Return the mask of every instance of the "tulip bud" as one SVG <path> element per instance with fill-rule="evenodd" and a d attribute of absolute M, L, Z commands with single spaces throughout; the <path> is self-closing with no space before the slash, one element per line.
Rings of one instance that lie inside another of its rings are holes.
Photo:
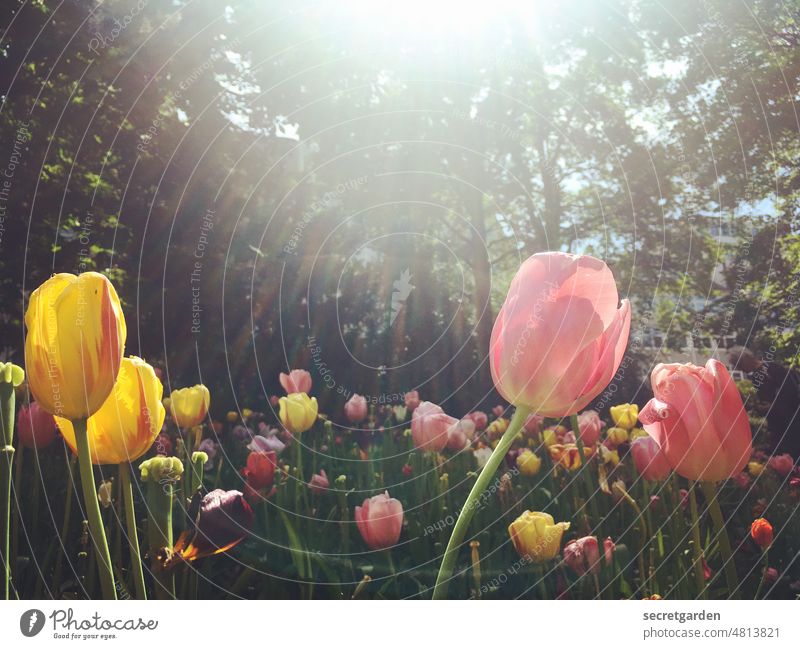
<path fill-rule="evenodd" d="M 180 428 L 189 428 L 202 423 L 206 416 L 210 403 L 210 393 L 206 386 L 201 384 L 190 387 L 173 390 L 170 396 L 170 413 L 176 425 Z"/>
<path fill-rule="evenodd" d="M 378 550 L 388 549 L 397 543 L 401 532 L 404 517 L 402 504 L 398 500 L 389 497 L 388 491 L 365 500 L 361 506 L 355 506 L 355 520 L 360 533 L 369 549 Z"/>
<path fill-rule="evenodd" d="M 762 463 L 755 461 L 751 461 L 747 463 L 747 469 L 751 476 L 755 478 L 759 476 L 763 472 L 765 465 Z"/>
<path fill-rule="evenodd" d="M 758 518 L 751 524 L 750 534 L 753 539 L 762 550 L 767 550 L 773 542 L 773 526 L 764 518 Z"/>
<path fill-rule="evenodd" d="M 282 386 L 288 395 L 295 393 L 303 393 L 307 394 L 311 391 L 312 385 L 312 381 L 310 373 L 305 370 L 295 369 L 288 372 L 290 374 L 280 373 L 279 379 Z"/>
<path fill-rule="evenodd" d="M 415 390 L 405 393 L 404 398 L 404 404 L 408 411 L 413 412 L 421 403 L 418 391 Z"/>
<path fill-rule="evenodd" d="M 563 534 L 571 525 L 567 522 L 554 523 L 552 516 L 546 513 L 526 511 L 511 524 L 508 529 L 513 545 L 520 556 L 536 563 L 542 562 L 552 559 L 558 554 Z"/>
<path fill-rule="evenodd" d="M 248 419 L 254 414 L 252 410 L 248 408 L 243 408 L 242 411 L 242 415 L 243 419 L 247 420 Z"/>
<path fill-rule="evenodd" d="M 17 425 L 18 438 L 22 447 L 42 449 L 50 445 L 56 438 L 58 431 L 54 417 L 36 402 L 32 402 L 28 407 L 22 406 L 19 411 Z"/>
<path fill-rule="evenodd" d="M 238 420 L 238 413 L 234 411 L 228 411 L 226 415 L 226 421 L 229 423 L 236 423 Z"/>
<path fill-rule="evenodd" d="M 584 446 L 592 446 L 599 441 L 602 428 L 602 422 L 597 412 L 593 410 L 586 410 L 578 415 L 578 422 L 581 439 Z"/>
<path fill-rule="evenodd" d="M 516 458 L 516 463 L 520 473 L 528 477 L 533 477 L 540 471 L 541 465 L 541 460 L 535 453 L 525 448 Z"/>
<path fill-rule="evenodd" d="M 638 414 L 639 412 L 638 405 L 626 403 L 610 407 L 610 414 L 616 426 L 628 430 L 632 429 L 638 422 Z"/>
<path fill-rule="evenodd" d="M 485 412 L 479 411 L 473 411 L 465 416 L 470 419 L 474 422 L 476 431 L 481 432 L 487 428 L 488 422 L 488 417 Z"/>
<path fill-rule="evenodd" d="M 141 473 L 141 480 L 144 482 L 151 482 L 156 484 L 175 483 L 179 480 L 184 470 L 183 464 L 179 458 L 173 457 L 156 456 L 142 462 L 139 466 Z"/>
<path fill-rule="evenodd" d="M 618 427 L 612 427 L 608 429 L 607 434 L 606 442 L 609 447 L 613 449 L 617 448 L 620 445 L 628 441 L 629 437 L 628 430 Z"/>
<path fill-rule="evenodd" d="M 767 463 L 768 467 L 783 477 L 788 476 L 792 471 L 794 467 L 794 461 L 791 455 L 786 453 L 770 457 Z"/>
<path fill-rule="evenodd" d="M 294 392 L 285 397 L 280 397 L 279 417 L 282 423 L 287 430 L 293 434 L 299 434 L 305 432 L 311 428 L 316 421 L 318 414 L 318 405 L 315 397 L 309 397 L 305 392 Z"/>
<path fill-rule="evenodd" d="M 777 581 L 779 574 L 776 568 L 770 567 L 765 571 L 764 575 L 764 579 L 765 583 L 773 583 Z"/>
<path fill-rule="evenodd" d="M 630 449 L 637 470 L 646 480 L 655 481 L 661 481 L 668 477 L 672 470 L 670 463 L 660 448 L 657 442 L 651 437 L 647 436 L 636 439 L 632 443 Z"/>
<path fill-rule="evenodd" d="M 320 495 L 327 491 L 329 487 L 329 481 L 326 473 L 324 469 L 321 469 L 319 473 L 314 474 L 308 484 L 309 489 L 316 495 Z"/>
<path fill-rule="evenodd" d="M 256 451 L 249 454 L 246 467 L 241 471 L 246 480 L 254 489 L 259 490 L 272 485 L 274 480 L 274 475 L 277 463 L 275 453 L 271 451 L 261 452 Z"/>
<path fill-rule="evenodd" d="M 564 563 L 572 569 L 578 576 L 582 576 L 588 572 L 599 573 L 600 567 L 600 561 L 599 544 L 597 538 L 593 536 L 587 536 L 582 538 L 568 542 L 563 549 L 563 555 Z"/>
<path fill-rule="evenodd" d="M 357 424 L 365 420 L 368 415 L 368 406 L 366 398 L 358 394 L 354 394 L 347 402 L 344 407 L 345 415 L 350 423 Z"/>

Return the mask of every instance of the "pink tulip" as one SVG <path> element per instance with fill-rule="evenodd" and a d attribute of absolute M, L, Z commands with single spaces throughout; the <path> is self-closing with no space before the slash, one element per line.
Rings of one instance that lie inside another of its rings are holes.
<path fill-rule="evenodd" d="M 594 536 L 587 536 L 568 542 L 563 549 L 563 555 L 564 563 L 572 569 L 576 574 L 580 576 L 590 571 L 595 573 L 599 572 L 600 566 L 600 559 L 598 539 Z"/>
<path fill-rule="evenodd" d="M 505 301 L 494 324 L 490 349 L 490 367 L 495 386 L 505 399 L 516 406 L 527 406 L 542 416 L 563 417 L 576 413 L 587 406 L 608 384 L 619 367 L 628 339 L 630 327 L 630 303 L 624 299 L 620 305 L 614 277 L 605 263 L 592 257 L 556 252 L 535 254 L 524 262 L 514 278 Z"/>
<path fill-rule="evenodd" d="M 465 418 L 453 424 L 448 430 L 446 446 L 448 449 L 456 451 L 464 449 L 470 439 L 474 436 L 475 430 L 475 424 L 471 419 Z"/>
<path fill-rule="evenodd" d="M 492 412 L 495 417 L 498 418 L 502 417 L 504 415 L 506 408 L 502 405 L 496 405 L 496 406 L 492 408 Z"/>
<path fill-rule="evenodd" d="M 748 473 L 742 472 L 734 476 L 733 480 L 738 487 L 745 489 L 749 487 L 751 482 L 751 479 Z"/>
<path fill-rule="evenodd" d="M 319 473 L 314 474 L 308 484 L 310 490 L 316 495 L 320 495 L 329 489 L 329 480 L 324 469 L 321 469 Z"/>
<path fill-rule="evenodd" d="M 542 424 L 544 423 L 544 419 L 542 416 L 535 414 L 530 414 L 523 425 L 523 431 L 529 436 L 535 436 L 541 429 Z"/>
<path fill-rule="evenodd" d="M 648 436 L 636 438 L 631 444 L 630 449 L 637 471 L 647 480 L 652 481 L 660 481 L 666 479 L 672 471 L 670 463 L 666 456 L 662 451 L 657 442 L 651 437 Z"/>
<path fill-rule="evenodd" d="M 598 413 L 594 410 L 586 410 L 578 415 L 578 421 L 581 439 L 585 446 L 592 446 L 598 442 L 601 434 L 602 426 L 602 422 Z"/>
<path fill-rule="evenodd" d="M 293 369 L 287 374 L 281 372 L 279 378 L 282 386 L 287 394 L 298 393 L 309 393 L 312 387 L 312 379 L 310 374 L 307 370 Z"/>
<path fill-rule="evenodd" d="M 368 414 L 368 405 L 365 397 L 357 394 L 354 394 L 347 402 L 344 407 L 345 414 L 347 418 L 351 423 L 356 424 L 365 420 Z"/>
<path fill-rule="evenodd" d="M 18 415 L 17 429 L 20 443 L 23 447 L 31 449 L 35 448 L 40 449 L 45 448 L 53 442 L 57 435 L 57 428 L 54 416 L 42 408 L 36 402 L 32 402 L 29 407 L 21 406 Z"/>
<path fill-rule="evenodd" d="M 387 549 L 396 544 L 400 536 L 403 522 L 403 508 L 401 502 L 389 496 L 388 491 L 365 500 L 361 506 L 355 506 L 355 520 L 360 533 L 366 544 L 370 549 L 377 550 Z"/>
<path fill-rule="evenodd" d="M 770 468 L 780 475 L 784 477 L 788 476 L 792 471 L 794 467 L 794 461 L 791 455 L 787 454 L 783 454 L 770 457 L 767 463 L 768 467 Z"/>
<path fill-rule="evenodd" d="M 448 430 L 459 421 L 445 414 L 441 407 L 430 402 L 422 402 L 413 412 L 411 424 L 412 437 L 415 445 L 421 451 L 442 451 L 448 443 Z"/>
<path fill-rule="evenodd" d="M 488 417 L 485 412 L 479 411 L 474 411 L 470 413 L 465 417 L 472 419 L 478 432 L 485 430 L 488 424 Z"/>
<path fill-rule="evenodd" d="M 718 360 L 710 359 L 703 368 L 690 364 L 658 364 L 650 375 L 654 396 L 638 415 L 648 434 L 654 438 L 677 473 L 689 480 L 720 481 L 733 476 L 743 469 L 752 452 L 752 435 L 748 418 L 738 390 L 724 365 Z"/>
<path fill-rule="evenodd" d="M 404 398 L 404 402 L 406 407 L 409 412 L 413 412 L 420 404 L 420 399 L 418 391 L 415 390 L 405 393 Z"/>

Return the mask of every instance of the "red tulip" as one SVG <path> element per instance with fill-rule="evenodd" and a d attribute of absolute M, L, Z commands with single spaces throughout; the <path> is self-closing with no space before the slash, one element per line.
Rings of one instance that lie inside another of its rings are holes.
<path fill-rule="evenodd" d="M 355 506 L 355 520 L 358 528 L 366 544 L 370 549 L 377 550 L 387 549 L 396 544 L 401 533 L 403 521 L 403 508 L 401 502 L 388 496 L 388 492 L 364 500 L 362 506 Z"/>
<path fill-rule="evenodd" d="M 248 455 L 246 467 L 241 471 L 248 484 L 258 490 L 273 484 L 276 465 L 276 454 L 272 451 L 253 451 Z"/>
<path fill-rule="evenodd" d="M 40 449 L 47 447 L 55 440 L 58 431 L 54 417 L 35 402 L 33 402 L 27 407 L 21 405 L 18 416 L 17 429 L 20 443 L 23 447 L 31 449 L 35 448 Z"/>
<path fill-rule="evenodd" d="M 598 414 L 595 410 L 586 410 L 578 415 L 578 420 L 580 435 L 584 446 L 592 446 L 598 442 L 601 434 L 602 426 L 602 422 Z"/>
<path fill-rule="evenodd" d="M 312 381 L 310 373 L 305 370 L 293 369 L 288 374 L 280 373 L 279 379 L 282 386 L 287 394 L 298 393 L 309 393 L 312 387 Z"/>
<path fill-rule="evenodd" d="M 413 474 L 413 468 L 410 464 L 406 463 L 407 464 L 404 464 L 402 468 L 402 472 L 404 476 L 408 476 Z"/>
<path fill-rule="evenodd" d="M 690 364 L 658 364 L 650 375 L 654 396 L 638 415 L 645 429 L 658 443 L 672 466 L 679 475 L 691 480 L 720 481 L 733 476 L 743 469 L 752 452 L 752 435 L 748 418 L 738 390 L 724 365 L 719 361 L 711 358 L 703 368 Z"/>
<path fill-rule="evenodd" d="M 572 569 L 579 576 L 584 574 L 590 571 L 595 573 L 599 572 L 600 566 L 600 561 L 599 546 L 597 538 L 593 536 L 587 536 L 569 542 L 564 546 L 563 553 L 564 563 Z"/>
<path fill-rule="evenodd" d="M 764 518 L 758 518 L 751 524 L 750 534 L 753 539 L 762 550 L 767 550 L 773 541 L 773 526 Z"/>
<path fill-rule="evenodd" d="M 672 471 L 670 463 L 656 441 L 651 436 L 636 438 L 631 444 L 630 449 L 636 469 L 646 480 L 653 481 L 660 481 L 666 479 Z"/>
<path fill-rule="evenodd" d="M 351 423 L 356 424 L 361 422 L 368 417 L 368 406 L 366 398 L 355 393 L 347 402 L 344 407 L 345 414 L 347 418 Z"/>
<path fill-rule="evenodd" d="M 627 344 L 630 326 L 630 303 L 624 299 L 620 307 L 617 289 L 612 273 L 604 262 L 589 256 L 578 256 L 557 252 L 535 254 L 524 262 L 513 280 L 507 297 L 494 324 L 490 349 L 490 365 L 495 386 L 506 400 L 517 406 L 527 406 L 542 416 L 561 417 L 574 414 L 587 406 L 607 385 L 617 371 Z"/>
<path fill-rule="evenodd" d="M 411 424 L 412 437 L 416 447 L 423 451 L 442 451 L 448 443 L 448 431 L 458 420 L 445 414 L 441 407 L 430 402 L 422 402 L 413 412 Z"/>
<path fill-rule="evenodd" d="M 767 466 L 783 477 L 788 476 L 792 471 L 794 467 L 794 461 L 791 455 L 787 453 L 770 457 L 767 463 Z"/>

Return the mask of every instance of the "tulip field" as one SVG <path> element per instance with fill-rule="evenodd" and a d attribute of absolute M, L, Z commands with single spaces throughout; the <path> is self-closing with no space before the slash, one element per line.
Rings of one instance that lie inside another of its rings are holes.
<path fill-rule="evenodd" d="M 493 381 L 505 401 L 488 412 L 448 413 L 413 390 L 394 406 L 372 405 L 355 393 L 332 414 L 320 412 L 311 373 L 297 367 L 279 375 L 285 394 L 217 418 L 209 416 L 213 396 L 205 385 L 174 389 L 165 397 L 159 372 L 140 358 L 124 356 L 127 323 L 112 283 L 101 274 L 56 275 L 34 291 L 26 317 L 26 368 L 7 363 L 1 367 L 4 446 L 3 483 L 6 597 L 31 598 L 529 598 L 789 598 L 800 586 L 798 567 L 790 558 L 798 553 L 800 477 L 791 455 L 767 455 L 759 448 L 743 397 L 723 363 L 657 365 L 651 376 L 654 397 L 641 409 L 630 403 L 614 404 L 607 422 L 587 406 L 604 391 L 624 356 L 633 315 L 629 302 L 619 300 L 613 275 L 604 263 L 592 257 L 542 252 L 523 262 L 494 325 L 490 353 Z M 35 400 L 15 410 L 15 395 L 28 389 Z"/>
<path fill-rule="evenodd" d="M 407 633 L 386 634 L 386 617 L 362 611 L 377 600 L 421 608 L 414 627 L 454 644 L 500 638 L 492 606 L 508 607 L 508 619 L 528 621 L 536 599 L 537 640 L 627 646 L 634 640 L 762 638 L 764 628 L 795 644 L 800 617 L 784 614 L 800 592 L 800 0 L 336 0 L 4 0 L 0 5 L 0 582 L 0 627 L 39 639 L 161 644 L 267 642 L 408 643 Z M 481 623 L 442 625 L 444 608 L 480 599 Z M 197 616 L 196 601 L 213 602 L 214 612 Z"/>

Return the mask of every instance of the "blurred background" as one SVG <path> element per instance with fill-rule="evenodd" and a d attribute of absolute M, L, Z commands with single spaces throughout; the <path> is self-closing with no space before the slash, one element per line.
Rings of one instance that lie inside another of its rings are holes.
<path fill-rule="evenodd" d="M 212 411 L 265 406 L 282 369 L 308 368 L 324 413 L 339 409 L 353 392 L 393 405 L 412 388 L 456 414 L 497 403 L 486 360 L 492 324 L 514 271 L 528 255 L 549 249 L 591 254 L 606 259 L 634 308 L 631 347 L 613 384 L 614 402 L 645 402 L 647 372 L 660 359 L 701 362 L 743 342 L 785 364 L 797 364 L 800 310 L 798 211 L 800 8 L 797 3 L 756 0 L 407 2 L 220 2 L 216 0 L 7 1 L 3 3 L 0 45 L 0 350 L 3 360 L 23 361 L 23 313 L 30 291 L 54 272 L 103 271 L 117 283 L 128 320 L 128 350 L 165 369 L 166 390 L 201 381 L 212 389 Z"/>

